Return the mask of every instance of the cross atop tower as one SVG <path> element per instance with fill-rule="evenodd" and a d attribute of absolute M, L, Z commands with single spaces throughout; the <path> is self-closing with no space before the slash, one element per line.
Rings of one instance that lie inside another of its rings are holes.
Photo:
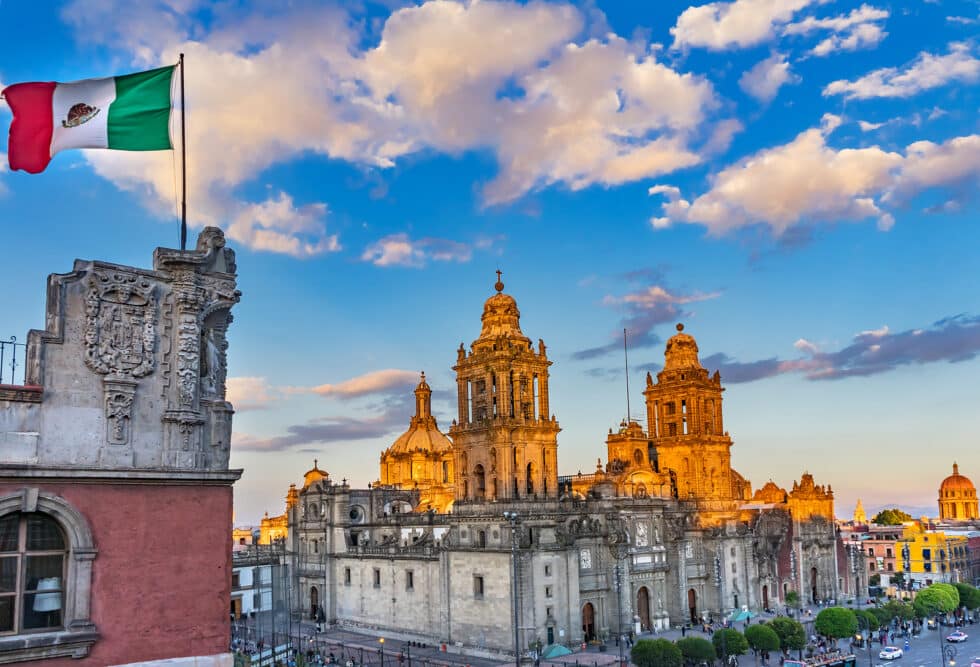
<path fill-rule="evenodd" d="M 501 280 L 502 271 L 498 269 L 496 272 L 497 276 L 497 281 L 494 287 L 498 293 L 503 291 L 504 285 Z"/>

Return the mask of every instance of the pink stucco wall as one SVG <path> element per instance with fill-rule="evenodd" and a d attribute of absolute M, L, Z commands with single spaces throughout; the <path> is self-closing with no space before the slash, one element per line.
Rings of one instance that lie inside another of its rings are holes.
<path fill-rule="evenodd" d="M 231 557 L 232 487 L 212 486 L 91 484 L 29 484 L 64 498 L 88 518 L 98 553 L 93 565 L 92 592 L 92 619 L 102 636 L 85 660 L 55 659 L 32 663 L 45 667 L 98 667 L 171 657 L 211 655 L 228 651 Z M 0 493 L 9 493 L 27 485 L 0 483 Z"/>

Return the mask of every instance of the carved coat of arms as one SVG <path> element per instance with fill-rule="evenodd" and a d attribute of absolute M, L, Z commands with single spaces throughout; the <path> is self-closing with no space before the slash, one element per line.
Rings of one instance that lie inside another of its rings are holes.
<path fill-rule="evenodd" d="M 151 374 L 154 368 L 154 353 L 156 341 L 156 310 L 153 298 L 153 283 L 147 279 L 130 274 L 115 272 L 93 272 L 86 300 L 85 361 L 87 366 L 96 373 L 128 378 L 138 378 Z"/>

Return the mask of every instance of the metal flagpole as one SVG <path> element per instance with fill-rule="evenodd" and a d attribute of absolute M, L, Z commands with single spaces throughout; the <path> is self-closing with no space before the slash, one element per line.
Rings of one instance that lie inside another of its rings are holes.
<path fill-rule="evenodd" d="M 187 182 L 186 157 L 185 106 L 184 71 L 184 55 L 182 52 L 179 57 L 180 77 L 181 109 L 181 134 L 182 194 L 181 213 L 180 246 L 181 251 L 186 251 L 187 224 L 186 188 Z"/>

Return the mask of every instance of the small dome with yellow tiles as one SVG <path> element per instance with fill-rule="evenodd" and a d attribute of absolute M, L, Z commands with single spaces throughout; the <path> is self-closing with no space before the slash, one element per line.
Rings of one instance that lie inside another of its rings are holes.
<path fill-rule="evenodd" d="M 420 381 L 415 390 L 416 404 L 416 414 L 412 417 L 409 429 L 397 439 L 383 454 L 383 458 L 420 451 L 426 453 L 441 453 L 449 451 L 453 443 L 438 428 L 435 417 L 431 413 L 431 390 L 422 372 Z"/>

